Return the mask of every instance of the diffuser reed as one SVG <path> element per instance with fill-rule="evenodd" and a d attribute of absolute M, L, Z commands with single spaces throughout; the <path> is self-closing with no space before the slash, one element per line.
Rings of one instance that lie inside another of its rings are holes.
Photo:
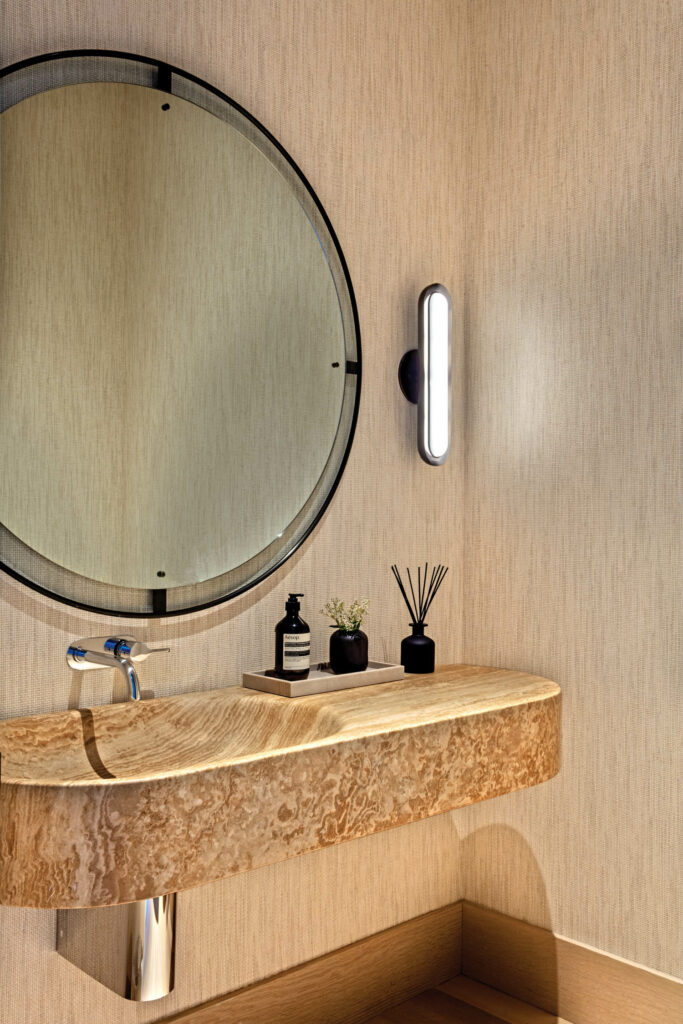
<path fill-rule="evenodd" d="M 401 644 L 401 663 L 407 672 L 418 673 L 430 673 L 434 672 L 435 648 L 433 640 L 424 634 L 427 613 L 439 589 L 448 570 L 446 566 L 440 565 L 433 567 L 428 581 L 428 562 L 423 567 L 417 567 L 417 595 L 414 587 L 410 569 L 406 569 L 410 598 L 396 564 L 392 565 L 392 571 L 411 616 L 412 635 L 404 638 Z"/>

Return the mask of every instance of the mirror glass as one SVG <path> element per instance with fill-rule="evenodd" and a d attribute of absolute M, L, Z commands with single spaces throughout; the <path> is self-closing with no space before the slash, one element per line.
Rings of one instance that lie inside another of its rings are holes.
<path fill-rule="evenodd" d="M 208 87 L 168 66 L 111 55 L 82 54 L 30 63 L 3 77 L 0 284 L 0 537 L 4 567 L 51 594 L 93 607 L 142 614 L 186 611 L 229 597 L 262 579 L 293 552 L 316 523 L 339 479 L 351 441 L 359 396 L 359 339 L 350 282 L 334 234 L 316 198 L 285 152 L 246 113 Z"/>

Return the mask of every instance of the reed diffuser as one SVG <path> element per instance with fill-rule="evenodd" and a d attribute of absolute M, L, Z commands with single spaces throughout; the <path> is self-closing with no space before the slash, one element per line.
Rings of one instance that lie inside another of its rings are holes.
<path fill-rule="evenodd" d="M 434 672 L 435 658 L 435 648 L 434 641 L 425 635 L 426 615 L 449 568 L 442 565 L 433 567 L 428 581 L 428 563 L 425 563 L 423 572 L 420 566 L 417 571 L 417 596 L 414 588 L 410 570 L 406 568 L 408 584 L 412 600 L 408 596 L 396 564 L 391 567 L 401 593 L 411 616 L 412 635 L 404 638 L 401 644 L 401 663 L 407 672 L 423 674 Z"/>

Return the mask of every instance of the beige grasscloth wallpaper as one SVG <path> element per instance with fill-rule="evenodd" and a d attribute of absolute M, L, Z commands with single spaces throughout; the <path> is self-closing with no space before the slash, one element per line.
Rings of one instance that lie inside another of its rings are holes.
<path fill-rule="evenodd" d="M 220 609 L 160 623 L 134 623 L 142 638 L 170 638 L 173 654 L 144 665 L 143 686 L 159 695 L 238 681 L 240 669 L 270 657 L 272 629 L 288 587 L 304 590 L 310 619 L 329 594 L 367 593 L 374 605 L 369 630 L 377 656 L 395 657 L 406 620 L 389 576 L 389 563 L 441 558 L 452 569 L 429 622 L 441 657 L 536 671 L 557 680 L 565 689 L 564 760 L 561 776 L 545 786 L 182 894 L 179 903 L 178 987 L 158 1006 L 127 1006 L 56 955 L 53 914 L 0 908 L 0 984 L 3 1024 L 86 1024 L 104 1016 L 114 1024 L 149 1021 L 269 974 L 464 895 L 664 972 L 679 973 L 674 767 L 681 648 L 675 610 L 680 582 L 680 446 L 678 256 L 680 0 L 508 0 L 209 0 L 203 1 L 7 0 L 2 15 L 1 63 L 65 47 L 97 46 L 157 55 L 217 85 L 259 117 L 302 165 L 329 213 L 347 257 L 358 300 L 365 363 L 363 398 L 356 442 L 341 487 L 322 523 L 295 558 L 259 589 Z M 106 673 L 72 678 L 62 659 L 67 641 L 114 625 L 49 601 L 1 578 L 2 717 L 111 699 Z M 397 360 L 414 341 L 414 303 L 422 286 L 440 279 L 452 289 L 463 356 L 456 359 L 454 449 L 445 469 L 430 469 L 414 453 L 412 413 L 395 386 Z M 322 656 L 327 631 L 320 620 L 314 656 Z"/>
<path fill-rule="evenodd" d="M 468 322 L 464 660 L 523 669 L 556 679 L 563 688 L 563 769 L 548 786 L 470 809 L 457 817 L 459 832 L 476 830 L 464 868 L 466 896 L 536 923 L 550 923 L 557 932 L 668 973 L 682 975 L 680 794 L 681 700 L 682 355 L 681 308 L 682 5 L 679 0 L 518 0 L 480 0 L 470 6 L 471 83 L 466 306 Z M 515 849 L 523 838 L 540 869 L 546 893 L 526 885 Z"/>

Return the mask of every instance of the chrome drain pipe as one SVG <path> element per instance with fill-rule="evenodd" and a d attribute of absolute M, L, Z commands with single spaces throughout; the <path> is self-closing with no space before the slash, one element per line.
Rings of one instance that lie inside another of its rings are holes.
<path fill-rule="evenodd" d="M 140 1003 L 163 998 L 173 990 L 175 972 L 176 892 L 136 902 L 108 907 L 59 910 L 57 916 L 57 951 L 70 963 L 121 997 Z"/>
<path fill-rule="evenodd" d="M 168 995 L 174 987 L 175 963 L 175 925 L 176 893 L 166 895 L 132 903 L 129 908 L 125 998 L 135 1001 L 151 1001 Z"/>

